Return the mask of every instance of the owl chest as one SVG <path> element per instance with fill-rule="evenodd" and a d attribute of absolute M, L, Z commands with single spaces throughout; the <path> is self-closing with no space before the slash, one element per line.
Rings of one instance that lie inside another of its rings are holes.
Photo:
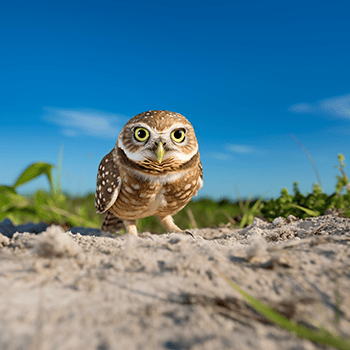
<path fill-rule="evenodd" d="M 180 179 L 172 182 L 148 181 L 138 181 L 128 176 L 125 176 L 116 202 L 115 204 L 119 217 L 126 219 L 134 219 L 156 215 L 161 216 L 172 215 L 179 211 L 191 198 L 194 193 L 190 188 L 193 184 L 184 183 L 184 181 Z"/>

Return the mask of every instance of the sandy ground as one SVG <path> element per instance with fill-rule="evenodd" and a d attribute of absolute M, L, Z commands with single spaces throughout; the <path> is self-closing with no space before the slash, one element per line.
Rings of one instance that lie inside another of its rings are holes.
<path fill-rule="evenodd" d="M 139 238 L 129 236 L 103 237 L 95 230 L 95 236 L 89 235 L 89 230 L 77 229 L 72 231 L 83 233 L 67 233 L 59 226 L 49 227 L 41 234 L 17 233 L 11 239 L 0 234 L 0 350 L 26 349 L 35 350 L 58 349 L 94 349 L 98 350 L 121 349 L 168 349 L 172 350 L 199 349 L 326 349 L 301 339 L 271 324 L 262 316 L 254 311 L 226 281 L 222 274 L 237 283 L 241 288 L 294 320 L 309 326 L 322 325 L 338 334 L 350 337 L 350 220 L 330 214 L 302 221 L 292 217 L 288 220 L 278 218 L 271 224 L 255 218 L 252 225 L 242 230 L 223 228 L 193 230 L 194 238 L 188 235 L 174 234 L 153 235 L 146 233 Z"/>

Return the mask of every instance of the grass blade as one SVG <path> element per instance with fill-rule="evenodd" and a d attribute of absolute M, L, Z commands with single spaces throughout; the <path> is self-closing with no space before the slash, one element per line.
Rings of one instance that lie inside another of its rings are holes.
<path fill-rule="evenodd" d="M 308 215 L 316 217 L 320 215 L 320 212 L 316 211 L 317 210 L 312 210 L 298 205 L 294 203 L 291 203 L 290 206 L 293 207 L 297 208 L 307 213 Z"/>
<path fill-rule="evenodd" d="M 59 193 L 62 191 L 61 178 L 62 164 L 63 160 L 63 156 L 64 144 L 62 143 L 60 147 L 58 158 L 57 168 L 57 172 L 55 188 L 52 188 L 53 192 L 51 193 L 54 195 Z"/>
<path fill-rule="evenodd" d="M 340 350 L 350 350 L 350 340 L 346 338 L 335 335 L 323 328 L 319 328 L 318 330 L 312 330 L 291 320 L 290 320 L 264 303 L 253 297 L 241 289 L 237 284 L 230 280 L 219 271 L 222 277 L 238 292 L 242 295 L 250 306 L 263 315 L 270 321 L 282 328 L 296 335 L 300 338 L 316 342 L 320 344 L 328 345 Z"/>

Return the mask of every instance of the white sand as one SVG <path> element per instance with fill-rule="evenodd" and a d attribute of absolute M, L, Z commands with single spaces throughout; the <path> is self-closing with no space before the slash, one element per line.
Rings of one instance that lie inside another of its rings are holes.
<path fill-rule="evenodd" d="M 242 230 L 218 229 L 192 229 L 195 238 L 182 234 L 144 235 L 140 238 L 127 236 L 103 237 L 66 233 L 58 226 L 51 226 L 42 234 L 17 233 L 10 240 L 0 234 L 0 310 L 0 350 L 28 349 L 32 350 L 71 349 L 101 350 L 120 349 L 168 349 L 172 350 L 223 349 L 319 349 L 315 344 L 297 337 L 268 323 L 262 316 L 251 309 L 243 299 L 225 280 L 221 274 L 234 281 L 245 291 L 267 303 L 294 320 L 310 326 L 319 324 L 339 334 L 350 338 L 350 220 L 330 215 L 306 220 L 277 220 L 271 225 L 256 218 L 252 225 Z M 334 320 L 339 303 L 340 321 Z"/>

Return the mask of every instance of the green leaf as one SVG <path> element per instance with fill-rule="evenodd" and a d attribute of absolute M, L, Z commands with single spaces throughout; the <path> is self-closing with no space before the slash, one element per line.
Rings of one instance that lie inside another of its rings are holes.
<path fill-rule="evenodd" d="M 47 176 L 49 182 L 51 187 L 51 190 L 53 190 L 52 170 L 54 166 L 50 164 L 42 162 L 36 162 L 27 167 L 18 178 L 13 187 L 15 188 L 26 183 L 43 174 Z"/>
<path fill-rule="evenodd" d="M 27 207 L 30 203 L 29 199 L 16 193 L 12 188 L 7 189 L 7 190 L 0 192 L 0 206 L 1 212 L 5 213 L 11 209 L 18 209 Z M 1 191 L 2 190 L 4 186 L 0 186 Z"/>
<path fill-rule="evenodd" d="M 311 216 L 315 216 L 316 217 L 320 215 L 320 211 L 319 213 L 318 211 L 305 208 L 294 203 L 291 203 L 290 206 L 293 207 L 297 208 L 303 211 L 309 215 Z"/>
<path fill-rule="evenodd" d="M 0 186 L 0 206 L 1 212 L 3 212 L 5 211 L 5 207 L 11 202 L 10 196 L 13 195 L 17 194 L 16 193 L 13 187 L 5 186 Z"/>
<path fill-rule="evenodd" d="M 0 193 L 3 194 L 12 193 L 16 193 L 16 192 L 13 186 L 0 185 Z"/>

